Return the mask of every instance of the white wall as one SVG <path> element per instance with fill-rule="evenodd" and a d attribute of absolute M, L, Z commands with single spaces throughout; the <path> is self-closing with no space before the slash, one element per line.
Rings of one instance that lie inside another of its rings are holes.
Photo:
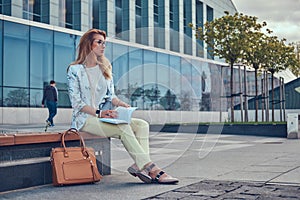
<path fill-rule="evenodd" d="M 188 123 L 211 122 L 219 122 L 220 116 L 220 112 L 208 112 L 200 111 L 202 112 L 192 111 L 179 111 L 147 110 L 138 110 L 133 113 L 133 117 L 141 118 L 147 121 L 151 124 L 179 123 Z M 48 112 L 47 108 L 26 108 L 4 107 L 0 107 L 0 124 L 35 124 L 44 123 L 48 116 Z M 54 121 L 56 123 L 70 123 L 72 111 L 72 109 L 62 108 L 58 108 L 58 114 L 55 116 Z M 223 123 L 225 121 L 230 122 L 230 112 L 222 112 L 221 117 Z M 255 110 L 248 110 L 248 121 L 255 121 Z M 239 110 L 235 110 L 235 121 L 240 123 L 241 119 L 241 113 Z M 280 111 L 275 109 L 275 121 L 280 121 Z M 287 116 L 288 113 L 300 113 L 300 110 L 286 110 L 285 115 Z M 261 121 L 261 112 L 259 109 L 258 116 L 258 121 Z M 272 111 L 270 111 L 269 116 L 269 121 L 273 120 L 272 119 Z"/>
<path fill-rule="evenodd" d="M 151 124 L 179 123 L 188 123 L 211 122 L 219 122 L 220 116 L 220 112 L 201 112 L 179 111 L 158 111 L 138 110 L 133 113 L 133 117 L 145 119 L 147 121 Z M 47 108 L 22 108 L 6 107 L 2 107 L 0 110 L 0 124 L 37 124 L 41 123 L 44 124 L 48 116 L 48 112 Z M 72 109 L 63 109 L 59 108 L 57 114 L 54 119 L 54 123 L 70 123 L 72 111 Z M 222 112 L 222 121 L 228 121 L 228 116 L 227 112 Z"/>

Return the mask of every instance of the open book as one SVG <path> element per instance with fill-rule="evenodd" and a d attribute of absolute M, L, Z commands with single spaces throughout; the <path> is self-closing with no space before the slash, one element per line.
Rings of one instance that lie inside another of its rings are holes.
<path fill-rule="evenodd" d="M 118 116 L 117 118 L 100 118 L 100 121 L 115 124 L 129 124 L 131 122 L 131 118 L 133 111 L 134 111 L 139 107 L 131 107 L 125 108 L 127 107 L 120 107 L 122 106 L 115 108 L 116 112 L 117 110 Z"/>

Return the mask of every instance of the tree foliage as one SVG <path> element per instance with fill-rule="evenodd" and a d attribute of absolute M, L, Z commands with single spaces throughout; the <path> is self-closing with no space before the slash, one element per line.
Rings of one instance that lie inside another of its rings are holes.
<path fill-rule="evenodd" d="M 206 22 L 203 28 L 199 26 L 196 30 L 196 38 L 205 41 L 207 45 L 210 49 L 214 56 L 217 56 L 221 58 L 224 58 L 226 62 L 232 65 L 242 58 L 244 54 L 245 49 L 247 46 L 247 38 L 250 32 L 255 32 L 260 31 L 261 28 L 266 25 L 265 23 L 261 24 L 257 23 L 257 18 L 255 17 L 244 15 L 241 13 L 236 13 L 233 15 L 229 15 L 229 13 L 225 12 L 226 15 L 220 18 L 217 18 L 210 22 Z M 192 23 L 190 27 L 194 27 Z"/>
<path fill-rule="evenodd" d="M 230 84 L 231 108 L 231 121 L 234 122 L 233 87 L 233 67 L 235 63 L 243 63 L 251 66 L 255 69 L 256 85 L 256 91 L 257 89 L 257 73 L 258 69 L 262 69 L 268 71 L 273 74 L 289 67 L 296 76 L 300 75 L 300 65 L 299 60 L 296 59 L 296 55 L 291 46 L 285 45 L 285 39 L 280 40 L 275 36 L 269 36 L 261 32 L 261 29 L 267 25 L 266 22 L 260 23 L 257 22 L 257 17 L 245 15 L 241 13 L 236 13 L 230 16 L 229 12 L 225 12 L 225 15 L 212 21 L 204 23 L 204 26 L 199 26 L 195 27 L 192 23 L 188 25 L 194 29 L 196 38 L 203 41 L 207 44 L 207 50 L 213 55 L 225 60 L 231 68 Z M 268 29 L 267 30 L 268 35 L 273 32 Z"/>
<path fill-rule="evenodd" d="M 208 47 L 208 49 L 213 55 L 225 60 L 230 66 L 231 70 L 230 82 L 231 106 L 231 121 L 234 122 L 234 105 L 233 82 L 233 68 L 234 64 L 242 60 L 245 53 L 245 49 L 248 47 L 247 40 L 248 42 L 249 33 L 258 32 L 260 31 L 262 27 L 266 25 L 265 23 L 261 24 L 257 23 L 257 17 L 248 16 L 241 13 L 236 13 L 233 15 L 231 15 L 226 11 L 224 17 L 214 19 L 213 21 L 205 23 L 203 29 L 200 25 L 198 28 L 194 28 L 193 24 L 189 24 L 196 32 L 196 38 L 205 41 Z"/>

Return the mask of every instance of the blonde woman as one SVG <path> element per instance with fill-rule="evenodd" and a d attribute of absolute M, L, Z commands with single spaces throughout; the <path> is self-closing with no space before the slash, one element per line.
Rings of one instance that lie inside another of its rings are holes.
<path fill-rule="evenodd" d="M 111 108 L 103 109 L 102 105 L 110 104 L 113 106 L 118 106 L 129 107 L 129 105 L 117 98 L 114 92 L 114 88 L 112 74 L 112 65 L 104 55 L 106 44 L 106 32 L 96 29 L 91 29 L 82 36 L 78 48 L 78 54 L 77 58 L 68 68 L 67 74 L 69 95 L 73 110 L 71 128 L 88 132 L 92 134 L 109 137 L 119 138 L 134 161 L 134 164 L 127 169 L 131 175 L 136 176 L 146 183 L 174 184 L 178 183 L 178 179 L 172 177 L 160 169 L 156 164 L 151 161 L 149 154 L 149 126 L 147 122 L 141 119 L 137 119 L 133 118 L 130 124 L 122 124 L 117 125 L 101 122 L 98 118 L 115 118 L 117 115 L 116 111 Z"/>

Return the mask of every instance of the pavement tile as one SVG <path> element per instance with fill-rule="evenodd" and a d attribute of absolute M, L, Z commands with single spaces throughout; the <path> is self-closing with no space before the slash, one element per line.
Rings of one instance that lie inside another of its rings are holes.
<path fill-rule="evenodd" d="M 220 200 L 229 199 L 238 199 L 281 200 L 300 199 L 300 158 L 299 154 L 300 140 L 290 140 L 283 138 L 256 137 L 252 136 L 218 135 L 210 134 L 205 135 L 181 133 L 150 133 L 151 158 L 155 162 L 169 173 L 180 179 L 179 185 L 172 185 L 144 184 L 126 172 L 127 167 L 132 164 L 132 160 L 119 140 L 112 140 L 112 175 L 104 177 L 100 184 L 88 185 L 82 185 L 58 188 L 50 186 L 45 186 L 10 192 L 6 194 L 0 194 L 0 199 L 23 199 L 38 200 L 42 199 L 51 200 L 70 199 L 74 200 L 91 199 L 97 200 L 110 199 L 132 200 L 139 199 L 172 199 L 189 200 L 216 199 Z M 44 127 L 40 125 L 18 126 L 5 125 L 0 128 L 0 132 L 9 134 L 22 131 L 27 132 L 36 131 L 43 132 Z M 62 131 L 67 129 L 69 125 L 63 124 L 54 126 L 47 131 Z M 205 156 L 201 156 L 201 152 L 205 152 Z"/>
<path fill-rule="evenodd" d="M 245 200 L 260 199 L 300 199 L 299 195 L 300 193 L 300 186 L 280 185 L 271 185 L 263 183 L 241 182 L 224 181 L 212 180 L 206 180 L 170 191 L 152 197 L 146 198 L 149 199 L 211 199 L 216 199 L 220 200 L 229 199 L 241 199 Z"/>

